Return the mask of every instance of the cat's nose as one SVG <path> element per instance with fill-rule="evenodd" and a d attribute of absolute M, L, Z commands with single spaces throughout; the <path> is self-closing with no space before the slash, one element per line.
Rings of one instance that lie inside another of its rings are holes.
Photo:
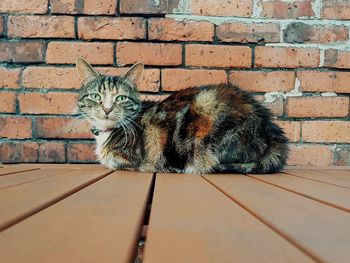
<path fill-rule="evenodd" d="M 106 114 L 107 116 L 112 110 L 112 108 L 107 108 L 103 107 L 103 110 Z"/>

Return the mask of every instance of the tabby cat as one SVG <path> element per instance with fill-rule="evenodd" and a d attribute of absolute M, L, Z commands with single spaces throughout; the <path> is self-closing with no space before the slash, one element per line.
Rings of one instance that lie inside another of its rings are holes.
<path fill-rule="evenodd" d="M 288 153 L 287 140 L 282 129 L 272 122 L 270 112 L 258 102 L 248 92 L 229 84 L 213 85 L 189 88 L 177 92 L 160 102 L 140 101 L 140 95 L 137 89 L 137 85 L 144 69 L 143 64 L 139 63 L 131 67 L 123 76 L 117 77 L 104 76 L 99 74 L 82 58 L 77 58 L 77 65 L 78 74 L 82 83 L 78 100 L 78 106 L 80 111 L 94 126 L 92 130 L 95 136 L 97 144 L 96 153 L 100 162 L 111 169 L 121 169 L 154 172 L 173 172 L 198 174 L 218 172 L 261 173 L 271 173 L 281 171 L 285 164 Z"/>

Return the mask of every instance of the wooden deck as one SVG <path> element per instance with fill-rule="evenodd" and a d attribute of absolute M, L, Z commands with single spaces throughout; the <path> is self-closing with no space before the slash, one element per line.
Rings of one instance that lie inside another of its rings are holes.
<path fill-rule="evenodd" d="M 269 262 L 328 262 L 341 263 L 350 262 L 350 168 L 318 169 L 288 169 L 283 173 L 271 175 L 208 175 L 202 176 L 171 174 L 154 174 L 119 171 L 114 172 L 96 165 L 6 165 L 0 169 L 0 262 L 99 262 L 131 262 L 140 261 L 148 263 L 220 262 Z"/>

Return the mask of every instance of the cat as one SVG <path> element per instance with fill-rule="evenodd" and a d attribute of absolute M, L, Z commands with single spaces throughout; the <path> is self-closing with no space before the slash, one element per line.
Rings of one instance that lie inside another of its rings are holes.
<path fill-rule="evenodd" d="M 124 75 L 117 77 L 99 75 L 87 61 L 79 57 L 76 64 L 78 75 L 81 81 L 80 93 L 78 97 L 78 106 L 79 110 L 93 126 L 92 130 L 96 139 L 96 154 L 100 163 L 114 170 L 119 169 L 147 172 L 172 172 L 196 174 L 203 174 L 217 172 L 260 173 L 272 173 L 281 171 L 285 165 L 288 154 L 288 141 L 282 129 L 271 120 L 271 112 L 256 101 L 250 93 L 230 84 L 211 85 L 184 89 L 174 93 L 162 101 L 141 101 L 137 86 L 145 66 L 141 63 L 134 64 Z"/>

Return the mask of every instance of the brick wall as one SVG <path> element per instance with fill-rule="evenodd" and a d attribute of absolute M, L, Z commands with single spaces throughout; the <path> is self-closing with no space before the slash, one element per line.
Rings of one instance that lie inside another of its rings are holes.
<path fill-rule="evenodd" d="M 140 86 L 145 98 L 159 99 L 174 91 L 194 85 L 227 82 L 231 82 L 255 93 L 257 98 L 273 110 L 277 122 L 284 128 L 291 142 L 290 165 L 350 165 L 350 128 L 349 107 L 350 85 L 350 1 L 342 0 L 143 0 L 1 0 L 0 8 L 0 161 L 5 162 L 92 162 L 95 158 L 93 153 L 94 145 L 88 123 L 76 120 L 74 113 L 79 84 L 74 67 L 76 55 L 84 56 L 102 73 L 121 75 L 128 66 L 137 61 L 143 61 L 147 66 Z"/>

